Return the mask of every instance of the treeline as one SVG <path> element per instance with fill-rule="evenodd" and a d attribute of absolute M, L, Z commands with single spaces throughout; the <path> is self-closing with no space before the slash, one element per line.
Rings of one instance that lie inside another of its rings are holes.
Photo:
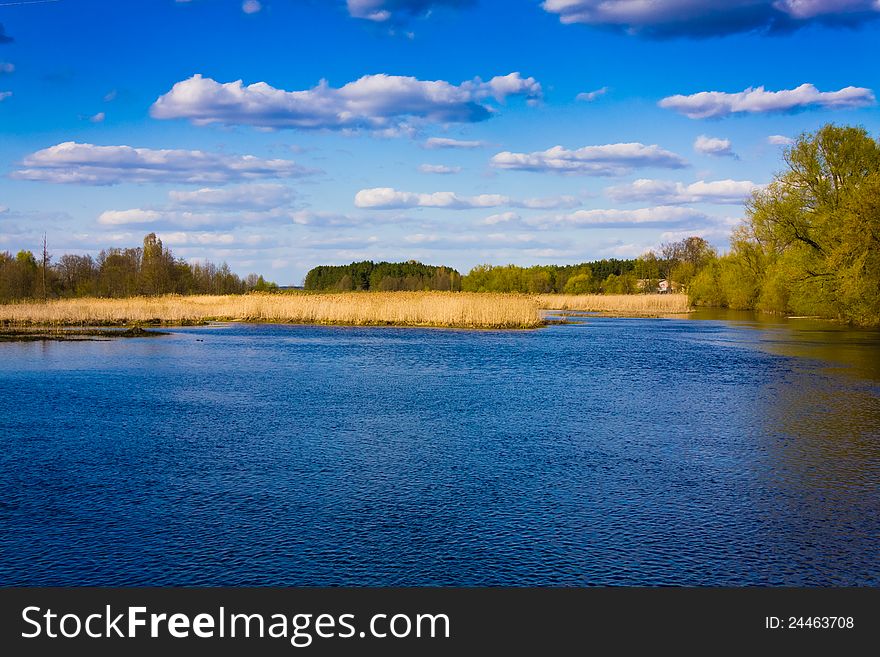
<path fill-rule="evenodd" d="M 407 290 L 434 290 L 488 292 L 546 293 L 551 292 L 586 293 L 603 292 L 619 294 L 638 291 L 638 278 L 650 277 L 657 281 L 662 262 L 654 261 L 612 259 L 574 265 L 558 266 L 554 265 L 527 267 L 508 265 L 501 266 L 481 265 L 474 268 L 464 277 L 450 267 L 424 265 L 414 261 L 398 263 L 364 261 L 338 266 L 318 266 L 307 272 L 304 284 L 305 289 L 319 291 L 373 290 L 384 291 Z"/>
<path fill-rule="evenodd" d="M 827 125 L 814 133 L 802 135 L 785 153 L 785 168 L 766 189 L 755 193 L 747 205 L 744 225 L 733 233 L 729 254 L 707 258 L 692 277 L 688 290 L 694 304 L 836 318 L 862 326 L 880 326 L 880 145 L 862 128 Z"/>
<path fill-rule="evenodd" d="M 639 290 L 639 279 L 644 273 L 640 268 L 640 261 L 611 259 L 572 265 L 543 265 L 528 267 L 509 265 L 501 266 L 481 265 L 474 268 L 461 280 L 463 291 L 484 292 L 557 293 L 577 294 L 600 293 L 617 294 L 634 293 Z"/>
<path fill-rule="evenodd" d="M 20 251 L 14 257 L 8 252 L 0 253 L 0 303 L 24 299 L 45 299 L 95 296 L 100 297 L 125 297 L 138 295 L 185 294 L 238 294 L 250 291 L 265 291 L 276 289 L 276 285 L 254 274 L 242 278 L 232 272 L 225 263 L 218 266 L 211 263 L 189 263 L 174 256 L 152 232 L 144 238 L 143 247 L 103 250 L 96 259 L 89 255 L 63 255 L 55 261 L 44 251 L 35 256 L 31 251 Z"/>
<path fill-rule="evenodd" d="M 329 291 L 371 290 L 376 291 L 416 291 L 427 290 L 460 291 L 462 287 L 462 276 L 455 270 L 448 267 L 427 265 L 414 261 L 399 263 L 363 261 L 340 266 L 319 266 L 310 270 L 305 277 L 304 286 L 306 290 Z"/>

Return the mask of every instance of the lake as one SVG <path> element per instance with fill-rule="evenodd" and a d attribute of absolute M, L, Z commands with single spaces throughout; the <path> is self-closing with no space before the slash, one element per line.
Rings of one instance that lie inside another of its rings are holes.
<path fill-rule="evenodd" d="M 473 331 L 231 324 L 173 329 L 167 337 L 85 342 L 0 343 L 0 585 L 564 585 L 880 585 L 880 332 L 848 330 L 827 322 L 706 313 L 686 319 L 621 319 L 590 317 L 533 331 Z"/>

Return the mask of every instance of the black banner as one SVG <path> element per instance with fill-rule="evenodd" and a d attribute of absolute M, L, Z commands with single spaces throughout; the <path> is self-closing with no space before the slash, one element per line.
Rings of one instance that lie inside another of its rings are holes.
<path fill-rule="evenodd" d="M 880 589 L 679 589 L 675 588 L 519 589 L 419 589 L 131 588 L 0 589 L 0 646 L 5 654 L 58 654 L 77 649 L 92 655 L 120 655 L 127 651 L 187 655 L 199 650 L 266 655 L 285 654 L 351 654 L 377 650 L 384 654 L 450 654 L 458 650 L 505 650 L 545 654 L 610 645 L 621 650 L 648 649 L 664 646 L 692 650 L 784 648 L 823 648 L 840 651 L 879 640 Z"/>

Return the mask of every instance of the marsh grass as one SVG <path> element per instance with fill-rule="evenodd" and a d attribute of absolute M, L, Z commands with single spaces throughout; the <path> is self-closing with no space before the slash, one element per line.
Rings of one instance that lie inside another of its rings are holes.
<path fill-rule="evenodd" d="M 461 328 L 532 328 L 543 324 L 537 300 L 523 295 L 437 292 L 351 292 L 334 294 L 271 294 L 138 297 L 118 299 L 85 298 L 0 305 L 0 323 L 10 326 L 111 326 L 149 324 L 181 325 L 211 321 L 238 321 L 315 324 L 421 326 Z"/>
<path fill-rule="evenodd" d="M 313 294 L 309 293 L 138 297 L 119 299 L 84 298 L 0 305 L 0 326 L 93 326 L 170 325 L 196 324 L 211 321 L 238 321 L 307 324 L 423 326 L 434 327 L 495 329 L 500 328 L 532 328 L 545 324 L 540 310 L 582 311 L 624 315 L 661 315 L 689 312 L 687 295 L 538 295 L 450 292 L 346 292 Z"/>
<path fill-rule="evenodd" d="M 625 315 L 647 315 L 651 316 L 672 314 L 686 313 L 690 311 L 687 294 L 666 294 L 600 295 L 584 295 L 542 294 L 535 297 L 542 309 L 563 310 L 607 313 Z"/>

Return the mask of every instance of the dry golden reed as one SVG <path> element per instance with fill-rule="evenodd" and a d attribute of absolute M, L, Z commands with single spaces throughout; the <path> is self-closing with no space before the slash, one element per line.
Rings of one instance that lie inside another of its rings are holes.
<path fill-rule="evenodd" d="M 658 315 L 689 312 L 687 296 L 680 294 L 658 295 L 573 295 L 551 294 L 536 295 L 451 292 L 349 292 L 330 294 L 271 294 L 138 297 L 119 299 L 84 298 L 0 305 L 0 323 L 8 325 L 73 326 L 146 324 L 155 323 L 174 325 L 210 321 L 238 321 L 315 324 L 426 326 L 464 328 L 531 328 L 543 324 L 541 309 L 595 312 L 626 315 Z"/>
<path fill-rule="evenodd" d="M 544 294 L 535 296 L 541 308 L 545 309 L 641 315 L 675 314 L 690 312 L 687 294 L 666 294 L 602 295 L 582 295 Z"/>
<path fill-rule="evenodd" d="M 0 322 L 12 325 L 121 325 L 143 323 L 181 324 L 206 321 L 244 321 L 313 324 L 428 326 L 468 328 L 530 328 L 543 324 L 537 300 L 523 295 L 444 292 L 362 292 L 330 294 L 271 294 L 138 297 L 121 299 L 86 298 L 0 305 Z"/>

